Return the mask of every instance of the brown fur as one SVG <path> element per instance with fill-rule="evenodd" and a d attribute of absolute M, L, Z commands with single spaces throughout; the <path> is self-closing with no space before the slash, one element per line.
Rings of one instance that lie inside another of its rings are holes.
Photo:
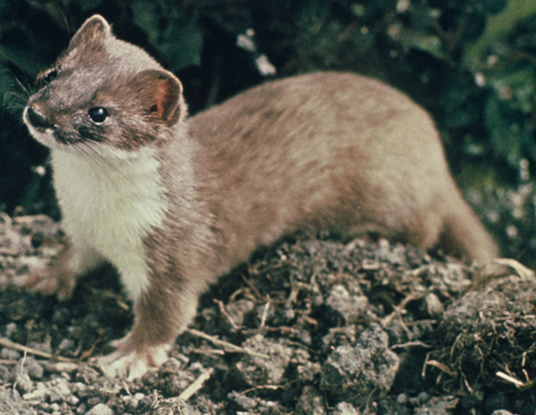
<path fill-rule="evenodd" d="M 165 190 L 166 212 L 162 225 L 152 228 L 144 238 L 145 260 L 149 270 L 149 286 L 135 302 L 135 324 L 130 334 L 117 344 L 121 356 L 133 352 L 141 355 L 154 346 L 171 343 L 193 317 L 198 295 L 220 275 L 249 257 L 254 250 L 298 229 L 338 229 L 349 236 L 370 231 L 427 249 L 440 245 L 461 257 L 486 262 L 499 255 L 497 247 L 462 197 L 449 172 L 437 131 L 427 113 L 403 94 L 380 82 L 354 74 L 329 72 L 304 75 L 264 84 L 187 120 L 180 82 L 138 48 L 115 39 L 103 18 L 93 17 L 74 37 L 68 49 L 58 60 L 59 78 L 32 97 L 28 106 L 44 119 L 48 129 L 52 125 L 61 145 L 100 145 L 135 152 L 147 145 L 157 149 L 161 184 Z M 91 126 L 83 115 L 96 104 L 106 106 L 112 115 L 103 129 Z M 62 270 L 62 286 L 68 285 Z M 153 356 L 149 354 L 147 361 L 154 363 Z"/>

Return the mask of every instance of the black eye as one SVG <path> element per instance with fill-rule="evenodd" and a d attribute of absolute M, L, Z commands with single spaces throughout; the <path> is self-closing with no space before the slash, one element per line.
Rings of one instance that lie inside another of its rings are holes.
<path fill-rule="evenodd" d="M 56 69 L 52 69 L 42 77 L 43 82 L 47 84 L 51 83 L 53 81 L 57 78 L 58 72 Z"/>
<path fill-rule="evenodd" d="M 88 114 L 91 120 L 94 124 L 101 125 L 107 120 L 109 115 L 107 110 L 103 107 L 94 107 L 88 110 Z"/>

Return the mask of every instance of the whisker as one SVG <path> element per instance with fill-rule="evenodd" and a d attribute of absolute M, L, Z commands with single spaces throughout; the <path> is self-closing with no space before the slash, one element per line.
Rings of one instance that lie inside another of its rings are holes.
<path fill-rule="evenodd" d="M 28 80 L 26 76 L 25 75 L 25 79 L 29 85 L 25 85 L 19 77 L 14 74 L 13 73 L 14 78 L 17 83 L 17 84 L 26 94 L 26 101 L 32 94 L 33 87 L 31 86 L 32 82 Z"/>

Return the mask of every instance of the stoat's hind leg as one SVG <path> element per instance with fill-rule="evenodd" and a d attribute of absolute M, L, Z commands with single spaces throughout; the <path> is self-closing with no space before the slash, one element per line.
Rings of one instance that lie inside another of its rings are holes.
<path fill-rule="evenodd" d="M 95 251 L 91 247 L 80 244 L 75 245 L 68 243 L 51 266 L 38 269 L 31 272 L 25 280 L 20 284 L 32 291 L 39 292 L 45 295 L 55 295 L 61 300 L 65 300 L 71 296 L 79 276 L 87 273 L 105 262 L 103 258 Z"/>

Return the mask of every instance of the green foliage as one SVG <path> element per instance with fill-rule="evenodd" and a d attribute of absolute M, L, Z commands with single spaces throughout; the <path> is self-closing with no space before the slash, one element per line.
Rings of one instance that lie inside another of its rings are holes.
<path fill-rule="evenodd" d="M 193 112 L 232 95 L 262 79 L 256 60 L 262 53 L 276 66 L 278 76 L 328 69 L 357 71 L 382 79 L 406 92 L 431 112 L 447 140 L 447 153 L 459 156 L 455 160 L 487 158 L 516 168 L 522 158 L 536 163 L 535 135 L 536 121 L 536 1 L 516 0 L 478 0 L 456 1 L 431 0 L 272 0 L 268 2 L 249 0 L 134 0 L 129 2 L 122 0 L 0 0 L 0 97 L 4 99 L 4 107 L 16 110 L 3 118 L 18 118 L 33 77 L 50 64 L 66 45 L 69 38 L 85 19 L 94 13 L 100 13 L 113 23 L 114 31 L 121 37 L 145 48 L 166 67 L 180 76 Z M 253 45 L 248 51 L 237 46 L 237 37 L 246 32 Z M 3 132 L 0 148 L 23 144 Z M 16 166 L 24 166 L 25 151 L 17 151 Z M 0 203 L 7 197 L 0 187 Z M 0 165 L 0 174 L 6 174 Z"/>
<path fill-rule="evenodd" d="M 510 34 L 515 31 L 517 25 L 528 17 L 532 15 L 536 14 L 536 2 L 524 0 L 511 0 L 504 3 L 505 8 L 500 8 L 497 10 L 493 8 L 486 15 L 486 27 L 484 33 L 477 39 L 464 47 L 463 60 L 463 66 L 468 67 L 473 66 L 477 67 L 482 65 L 485 60 L 485 56 L 495 44 L 502 41 Z"/>
<path fill-rule="evenodd" d="M 150 44 L 164 56 L 168 63 L 168 70 L 178 71 L 188 66 L 193 65 L 197 66 L 201 64 L 202 35 L 201 29 L 198 21 L 199 15 L 196 10 L 188 10 L 176 7 L 172 3 L 162 0 L 149 2 L 141 0 L 132 1 L 133 22 L 147 34 Z"/>

